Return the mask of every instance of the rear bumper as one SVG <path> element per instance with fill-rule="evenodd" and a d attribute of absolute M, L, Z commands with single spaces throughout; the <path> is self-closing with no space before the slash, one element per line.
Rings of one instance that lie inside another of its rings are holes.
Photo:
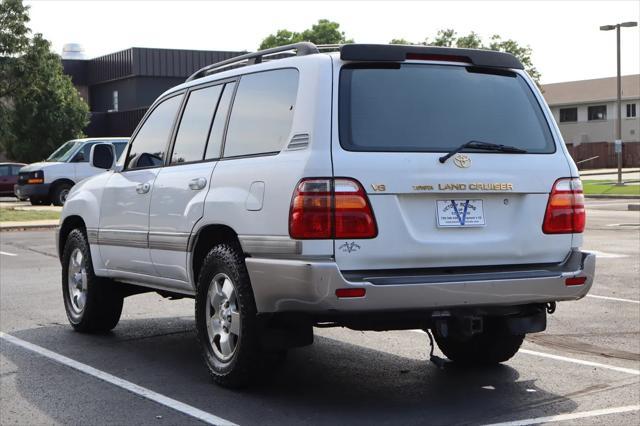
<path fill-rule="evenodd" d="M 497 271 L 454 274 L 417 274 L 375 277 L 371 274 L 342 274 L 334 261 L 317 261 L 251 258 L 245 260 L 251 280 L 259 313 L 286 312 L 306 312 L 310 313 L 335 312 L 370 312 L 400 310 L 428 310 L 480 306 L 507 306 L 581 299 L 587 294 L 593 282 L 595 271 L 595 254 L 573 250 L 563 263 L 549 267 L 534 266 L 517 268 L 509 267 L 507 271 Z M 343 288 L 366 288 L 366 296 L 358 298 L 337 298 L 335 291 Z M 565 280 L 572 277 L 586 277 L 583 285 L 565 286 Z"/>
<path fill-rule="evenodd" d="M 50 184 L 32 184 L 20 185 L 16 184 L 14 187 L 14 193 L 17 198 L 23 199 L 33 197 L 42 197 L 40 198 L 48 197 L 49 195 Z"/>

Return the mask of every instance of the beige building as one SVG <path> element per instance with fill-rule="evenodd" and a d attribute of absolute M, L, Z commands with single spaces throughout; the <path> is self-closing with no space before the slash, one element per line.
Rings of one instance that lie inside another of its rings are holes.
<path fill-rule="evenodd" d="M 603 142 L 612 142 L 615 138 L 617 113 L 616 102 L 617 89 L 615 77 L 548 84 L 543 86 L 543 94 L 550 107 L 566 143 L 576 146 L 584 143 Z M 622 76 L 622 142 L 640 142 L 640 74 Z"/>

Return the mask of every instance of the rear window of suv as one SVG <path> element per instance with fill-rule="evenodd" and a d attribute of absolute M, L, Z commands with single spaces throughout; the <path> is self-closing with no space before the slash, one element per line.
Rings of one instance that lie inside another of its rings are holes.
<path fill-rule="evenodd" d="M 555 153 L 555 145 L 541 108 L 525 80 L 516 73 L 459 66 L 415 64 L 383 64 L 385 65 L 346 66 L 340 71 L 339 120 L 340 143 L 344 149 L 354 151 L 413 152 L 448 152 L 471 140 L 513 146 L 531 153 Z"/>

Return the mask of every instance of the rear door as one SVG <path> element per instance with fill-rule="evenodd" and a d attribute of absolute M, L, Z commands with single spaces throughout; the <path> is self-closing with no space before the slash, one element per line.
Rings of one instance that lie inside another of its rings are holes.
<path fill-rule="evenodd" d="M 332 153 L 335 176 L 353 177 L 361 182 L 368 194 L 380 232 L 376 239 L 352 241 L 335 240 L 336 259 L 341 269 L 351 270 L 490 265 L 561 262 L 571 250 L 572 234 L 545 235 L 541 229 L 549 193 L 556 179 L 571 176 L 569 164 L 562 150 L 554 141 L 547 118 L 525 78 L 517 73 L 446 63 L 410 63 L 376 65 L 366 64 L 346 65 L 335 73 L 338 96 L 334 103 L 337 114 L 333 131 Z M 513 146 L 528 151 L 520 154 L 467 149 L 441 163 L 439 158 L 459 146 L 472 140 Z"/>
<path fill-rule="evenodd" d="M 222 137 L 235 82 L 231 81 L 190 91 L 176 131 L 174 145 L 168 166 L 162 169 L 155 181 L 151 200 L 149 224 L 149 245 L 151 257 L 158 276 L 188 282 L 187 249 L 191 232 L 195 225 L 203 215 L 205 199 L 210 186 L 211 176 L 221 154 Z"/>

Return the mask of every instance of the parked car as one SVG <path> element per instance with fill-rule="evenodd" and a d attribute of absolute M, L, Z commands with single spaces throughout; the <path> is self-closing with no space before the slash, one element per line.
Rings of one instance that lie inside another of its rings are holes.
<path fill-rule="evenodd" d="M 432 333 L 444 354 L 456 363 L 487 365 L 506 361 L 518 351 L 526 334 L 543 331 L 557 301 L 578 300 L 587 294 L 594 279 L 595 255 L 580 250 L 585 222 L 584 200 L 579 175 L 543 97 L 518 60 L 511 54 L 480 50 L 391 45 L 343 45 L 338 52 L 321 53 L 314 44 L 302 43 L 241 56 L 205 68 L 158 98 L 139 125 L 118 164 L 111 147 L 98 144 L 93 147 L 92 164 L 110 170 L 74 186 L 63 209 L 58 239 L 64 302 L 70 324 L 80 332 L 108 331 L 118 324 L 125 296 L 152 290 L 168 297 L 194 297 L 197 334 L 205 362 L 215 382 L 229 387 L 248 384 L 263 359 L 281 358 L 287 348 L 313 343 L 313 326 L 343 326 L 358 330 L 422 329 Z M 267 61 L 263 58 L 292 49 L 298 54 Z"/>
<path fill-rule="evenodd" d="M 21 167 L 26 165 L 23 163 L 15 163 L 5 162 L 0 164 L 0 196 L 7 197 L 14 197 L 14 186 L 17 182 L 18 174 Z"/>
<path fill-rule="evenodd" d="M 42 162 L 29 164 L 20 170 L 18 181 L 14 188 L 15 195 L 21 199 L 29 199 L 32 205 L 47 205 L 52 203 L 59 206 L 63 205 L 71 187 L 82 180 L 104 171 L 94 167 L 89 163 L 90 148 L 97 143 L 110 143 L 114 145 L 116 155 L 120 155 L 124 150 L 129 138 L 87 138 L 67 141 Z"/>

